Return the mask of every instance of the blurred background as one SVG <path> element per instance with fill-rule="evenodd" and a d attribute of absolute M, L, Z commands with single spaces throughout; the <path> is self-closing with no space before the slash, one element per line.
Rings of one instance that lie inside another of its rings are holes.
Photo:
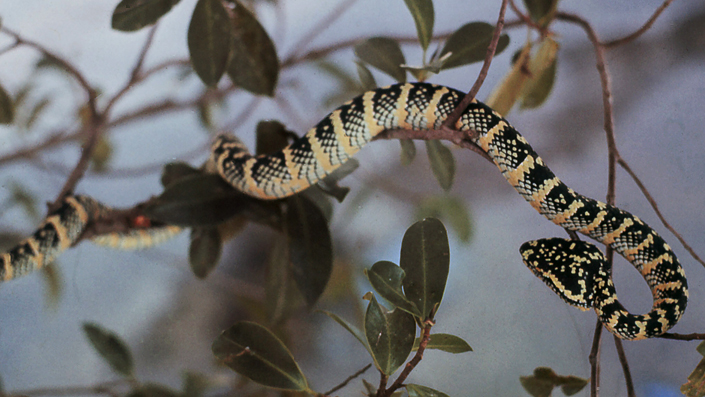
<path fill-rule="evenodd" d="M 193 276 L 187 263 L 188 233 L 155 248 L 138 253 L 115 251 L 83 243 L 58 258 L 63 291 L 58 304 L 48 305 L 44 280 L 38 273 L 0 286 L 0 376 L 6 391 L 91 384 L 116 378 L 86 342 L 80 326 L 85 320 L 100 324 L 124 337 L 135 354 L 138 379 L 179 387 L 185 370 L 230 378 L 235 374 L 216 365 L 209 346 L 221 331 L 248 315 L 247 300 L 263 297 L 263 266 L 271 250 L 271 229 L 251 224 L 235 240 L 227 243 L 221 265 L 204 281 Z M 447 194 L 460 198 L 472 216 L 472 237 L 464 243 L 450 226 L 451 274 L 434 331 L 459 335 L 475 350 L 458 356 L 430 350 L 408 380 L 455 395 L 525 395 L 518 378 L 546 365 L 563 374 L 590 377 L 588 358 L 596 316 L 567 306 L 522 264 L 517 248 L 526 240 L 565 235 L 561 229 L 543 219 L 506 183 L 494 166 L 470 151 L 453 149 L 457 170 L 454 186 Z M 664 215 L 700 255 L 704 255 L 705 140 L 703 136 L 705 85 L 705 2 L 675 1 L 644 36 L 607 53 L 613 84 L 617 144 L 622 155 L 652 193 Z M 417 219 L 417 208 L 425 198 L 445 195 L 432 175 L 422 144 L 416 144 L 420 154 L 410 166 L 400 165 L 398 142 L 382 141 L 370 144 L 357 155 L 361 167 L 341 182 L 353 190 L 343 204 L 337 204 L 330 224 L 336 261 L 333 278 L 317 307 L 333 311 L 359 326 L 364 308 L 361 296 L 371 289 L 361 271 L 381 259 L 398 263 L 403 232 Z M 524 111 L 514 109 L 507 117 L 563 181 L 584 195 L 603 200 L 607 189 L 607 154 L 600 84 L 591 43 L 575 24 L 553 23 L 560 46 L 554 90 L 542 108 Z M 113 95 L 127 80 L 149 31 L 125 33 L 110 29 L 111 14 L 118 2 L 79 0 L 68 2 L 25 1 L 0 3 L 2 25 L 70 60 L 100 92 Z M 198 167 L 206 158 L 212 135 L 204 128 L 194 107 L 125 123 L 108 131 L 112 155 L 104 170 L 89 171 L 76 190 L 116 207 L 128 207 L 160 192 L 161 165 L 180 159 Z M 302 134 L 341 102 L 325 103 L 338 89 L 338 82 L 313 62 L 282 69 L 275 98 L 256 100 L 247 92 L 232 93 L 214 113 L 221 125 L 237 125 L 236 133 L 252 148 L 257 121 L 277 119 Z M 85 98 L 79 87 L 58 73 L 34 73 L 39 53 L 23 46 L 0 55 L 0 83 L 12 94 L 30 79 L 36 87 L 34 100 L 51 98 L 47 109 L 29 131 L 0 126 L 0 151 L 3 155 L 45 139 L 53 130 L 77 128 L 76 109 Z M 324 315 L 302 311 L 289 322 L 290 347 L 316 391 L 327 390 L 370 362 L 366 352 L 348 333 Z M 45 212 L 43 203 L 54 199 L 80 155 L 77 143 L 47 149 L 30 158 L 4 163 L 0 169 L 0 203 L 9 203 L 18 185 L 36 200 L 37 218 L 18 205 L 0 205 L 0 227 L 4 233 L 22 235 L 32 232 Z M 654 339 L 624 343 L 638 396 L 675 396 L 700 358 L 696 343 Z M 416 29 L 403 1 L 356 0 L 336 15 L 330 26 L 306 43 L 303 51 L 378 35 L 415 38 Z M 662 234 L 679 256 L 688 276 L 691 298 L 687 312 L 673 332 L 703 332 L 705 271 L 664 228 L 634 182 L 620 169 L 617 174 L 617 205 L 639 216 Z M 301 41 L 342 2 L 311 0 L 256 1 L 257 16 L 275 42 L 281 60 Z M 604 41 L 620 37 L 639 28 L 662 2 L 563 1 L 558 8 L 587 18 Z M 112 113 L 116 118 L 162 100 L 188 101 L 204 88 L 198 79 L 175 66 L 150 78 L 120 101 Z M 160 22 L 145 62 L 146 68 L 172 59 L 187 59 L 186 31 L 195 0 L 182 0 Z M 496 22 L 499 1 L 453 1 L 436 2 L 435 33 L 451 32 L 470 21 Z M 644 281 L 621 257 L 615 263 L 614 276 L 621 301 L 634 313 L 649 311 L 652 299 Z M 625 395 L 624 380 L 610 333 L 603 334 L 601 392 L 603 396 Z M 478 98 L 484 100 L 510 68 L 511 55 L 526 41 L 526 27 L 508 29 L 510 47 L 495 59 Z M 441 72 L 429 81 L 467 91 L 473 85 L 481 64 Z M 333 52 L 326 60 L 354 75 L 355 67 L 352 47 Z M 412 65 L 422 63 L 419 45 L 404 45 L 406 59 Z M 337 394 L 358 397 L 363 387 L 358 379 Z M 388 76 L 373 71 L 380 86 L 394 83 Z M 364 377 L 375 385 L 379 378 L 371 369 Z M 13 41 L 0 34 L 0 49 Z"/>

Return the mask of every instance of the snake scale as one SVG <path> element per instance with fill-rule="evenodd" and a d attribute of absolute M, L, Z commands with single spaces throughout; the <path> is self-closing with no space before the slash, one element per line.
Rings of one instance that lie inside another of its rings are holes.
<path fill-rule="evenodd" d="M 647 314 L 632 315 L 618 302 L 608 263 L 598 248 L 589 243 L 556 238 L 527 242 L 520 249 L 525 264 L 565 301 L 584 310 L 594 308 L 605 327 L 620 338 L 634 340 L 658 336 L 674 326 L 685 310 L 688 296 L 685 274 L 672 249 L 655 231 L 635 216 L 616 207 L 578 194 L 558 179 L 520 134 L 500 114 L 478 101 L 474 101 L 464 111 L 454 127 L 461 131 L 475 131 L 469 139 L 489 155 L 511 186 L 544 217 L 567 230 L 579 232 L 611 247 L 630 262 L 643 276 L 653 294 L 653 307 Z M 391 129 L 423 130 L 439 128 L 465 94 L 451 88 L 424 83 L 406 83 L 369 91 L 334 110 L 304 135 L 279 152 L 270 155 L 253 156 L 238 139 L 230 136 L 220 136 L 214 141 L 210 161 L 225 180 L 246 194 L 265 200 L 282 198 L 299 192 L 316 183 L 345 162 L 378 134 Z M 81 195 L 66 198 L 63 206 L 49 216 L 32 236 L 4 255 L 0 264 L 0 279 L 11 279 L 41 265 L 75 242 L 88 222 L 104 210 L 101 204 Z M 103 237 L 103 244 L 118 245 L 121 237 Z"/>

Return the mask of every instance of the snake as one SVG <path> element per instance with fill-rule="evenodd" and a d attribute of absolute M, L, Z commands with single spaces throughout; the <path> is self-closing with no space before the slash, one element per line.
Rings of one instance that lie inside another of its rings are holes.
<path fill-rule="evenodd" d="M 452 127 L 456 130 L 467 132 L 467 139 L 487 154 L 513 188 L 536 210 L 548 220 L 569 231 L 580 233 L 608 246 L 628 260 L 641 274 L 652 292 L 653 306 L 647 314 L 633 315 L 619 303 L 610 275 L 611 266 L 597 246 L 584 241 L 558 238 L 539 239 L 522 244 L 520 251 L 524 264 L 568 304 L 584 310 L 594 309 L 605 328 L 619 338 L 630 340 L 650 338 L 663 334 L 677 323 L 686 308 L 688 296 L 687 282 L 684 271 L 672 249 L 657 232 L 637 217 L 617 207 L 579 194 L 560 181 L 518 131 L 498 113 L 478 100 L 472 100 Z M 388 130 L 438 130 L 462 100 L 464 93 L 448 87 L 422 82 L 397 84 L 368 91 L 335 109 L 306 133 L 278 152 L 265 155 L 252 155 L 238 137 L 220 134 L 213 142 L 209 162 L 218 174 L 240 192 L 262 200 L 282 199 L 311 187 L 342 165 L 375 137 Z M 90 218 L 88 208 L 96 212 L 99 205 L 84 197 L 66 198 L 65 205 L 50 216 L 33 236 L 2 257 L 0 279 L 10 279 L 43 261 L 39 256 L 49 257 L 72 244 Z"/>

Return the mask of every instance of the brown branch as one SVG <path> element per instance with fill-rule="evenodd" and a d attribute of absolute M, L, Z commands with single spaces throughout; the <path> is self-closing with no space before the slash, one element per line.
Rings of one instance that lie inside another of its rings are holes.
<path fill-rule="evenodd" d="M 632 378 L 628 362 L 624 351 L 623 344 L 621 339 L 615 335 L 613 335 L 614 340 L 618 355 L 620 363 L 621 363 L 624 375 L 628 397 L 636 397 Z"/>
<path fill-rule="evenodd" d="M 358 371 L 347 378 L 341 383 L 328 391 L 324 392 L 322 396 L 328 396 L 344 387 L 351 381 L 361 375 L 369 369 L 372 365 L 372 363 L 370 363 Z"/>
<path fill-rule="evenodd" d="M 443 123 L 442 126 L 446 128 L 453 128 L 460 117 L 467 107 L 474 99 L 485 79 L 495 52 L 501 33 L 504 22 L 504 17 L 508 1 L 509 0 L 503 0 L 500 9 L 498 20 L 495 27 L 491 41 L 487 49 L 486 56 L 480 72 L 474 84 L 469 92 L 465 96 L 454 110 Z"/>
<path fill-rule="evenodd" d="M 591 382 L 590 397 L 598 397 L 599 395 L 600 359 L 600 345 L 602 329 L 602 324 L 598 319 L 596 323 L 592 346 L 589 358 L 589 362 L 591 366 Z"/>
<path fill-rule="evenodd" d="M 658 336 L 660 338 L 676 340 L 683 340 L 687 341 L 694 340 L 705 340 L 705 334 L 699 333 L 684 334 L 672 333 L 665 333 Z"/>
<path fill-rule="evenodd" d="M 422 360 L 425 349 L 430 340 L 430 331 L 434 324 L 433 320 L 428 320 L 424 321 L 424 325 L 421 338 L 418 349 L 414 357 L 410 360 L 392 385 L 381 393 L 377 393 L 377 397 L 389 397 L 395 391 L 402 387 L 404 382 L 408 376 L 419 363 Z"/>
<path fill-rule="evenodd" d="M 128 386 L 133 382 L 127 379 L 118 380 L 105 382 L 90 386 L 73 386 L 59 387 L 41 388 L 22 390 L 8 392 L 4 395 L 8 397 L 31 396 L 58 395 L 78 395 L 105 394 L 116 397 L 121 394 L 114 390 L 116 387 L 123 386 Z"/>
<path fill-rule="evenodd" d="M 674 0 L 665 0 L 656 10 L 654 13 L 641 28 L 634 32 L 628 35 L 618 39 L 612 40 L 601 45 L 605 48 L 610 48 L 625 44 L 637 38 L 644 33 L 650 29 L 656 20 L 660 15 Z"/>

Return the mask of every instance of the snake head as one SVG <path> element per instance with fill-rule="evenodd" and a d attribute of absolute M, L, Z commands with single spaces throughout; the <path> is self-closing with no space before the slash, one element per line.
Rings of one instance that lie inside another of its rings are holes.
<path fill-rule="evenodd" d="M 601 251 L 594 245 L 583 241 L 558 238 L 551 238 L 526 242 L 521 246 L 520 251 L 524 262 L 535 275 L 541 279 L 566 302 L 583 310 L 587 310 L 594 307 L 599 290 L 609 281 L 609 267 Z"/>

